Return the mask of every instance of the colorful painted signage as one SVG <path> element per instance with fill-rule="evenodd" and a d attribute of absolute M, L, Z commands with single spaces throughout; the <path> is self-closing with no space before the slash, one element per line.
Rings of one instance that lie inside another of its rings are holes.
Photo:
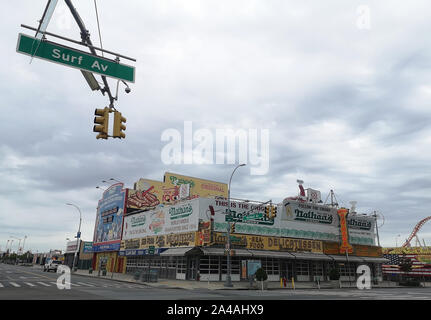
<path fill-rule="evenodd" d="M 196 232 L 185 232 L 187 233 L 169 234 L 157 236 L 148 236 L 143 238 L 126 240 L 121 241 L 121 250 L 142 249 L 148 249 L 153 246 L 155 248 L 161 248 L 184 247 L 192 247 L 197 245 L 198 233 Z"/>
<path fill-rule="evenodd" d="M 223 183 L 191 177 L 181 175 L 172 173 L 165 173 L 163 182 L 146 179 L 141 179 L 135 183 L 135 190 L 130 190 L 127 205 L 128 208 L 141 209 L 152 208 L 160 204 L 169 204 L 174 203 L 182 199 L 192 199 L 200 197 L 213 197 L 218 196 L 223 197 L 227 197 L 227 185 Z"/>
<path fill-rule="evenodd" d="M 93 251 L 93 243 L 91 242 L 82 242 L 83 248 L 82 252 L 85 253 L 92 253 Z"/>
<path fill-rule="evenodd" d="M 125 208 L 126 191 L 123 187 L 122 182 L 117 184 L 113 185 L 103 193 L 103 198 L 99 201 L 96 218 L 94 237 L 93 242 L 95 251 L 103 251 L 102 248 L 106 248 L 106 251 L 113 250 L 117 247 L 115 244 L 119 244 L 121 240 L 124 208 Z"/>
<path fill-rule="evenodd" d="M 278 205 L 277 216 L 273 219 L 265 217 L 265 207 L 260 204 L 237 201 L 231 201 L 231 215 L 227 214 L 228 205 L 227 200 L 201 198 L 200 207 L 200 218 L 205 219 L 213 211 L 214 231 L 222 232 L 226 232 L 229 222 L 235 222 L 235 229 L 236 234 L 244 234 L 293 238 L 300 238 L 322 240 L 339 241 L 339 230 L 337 222 L 338 218 L 330 224 L 299 221 L 292 218 L 288 219 L 285 211 L 282 205 Z M 326 212 L 321 210 L 321 218 Z"/>
<path fill-rule="evenodd" d="M 158 207 L 155 209 L 131 215 L 125 217 L 124 221 L 123 240 L 142 238 L 147 236 L 160 235 L 185 232 L 198 230 L 199 220 L 199 204 L 198 199 L 193 199 L 173 205 Z"/>
<path fill-rule="evenodd" d="M 323 246 L 322 241 L 315 240 L 299 239 L 287 238 L 244 235 L 235 235 L 231 235 L 231 243 L 235 246 L 240 246 L 248 249 L 282 251 L 304 251 L 318 253 L 323 253 Z M 215 233 L 214 238 L 214 243 L 220 245 L 226 243 L 226 233 Z"/>
<path fill-rule="evenodd" d="M 337 210 L 337 213 L 340 219 L 340 228 L 341 238 L 340 253 L 352 253 L 353 251 L 353 247 L 349 244 L 348 239 L 347 219 L 346 219 L 349 212 L 347 209 L 343 208 Z"/>

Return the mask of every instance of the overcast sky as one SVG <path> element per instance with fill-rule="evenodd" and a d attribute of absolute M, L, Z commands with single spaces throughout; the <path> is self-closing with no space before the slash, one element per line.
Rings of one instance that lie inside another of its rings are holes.
<path fill-rule="evenodd" d="M 0 73 L 1 77 L 0 176 L 0 249 L 4 249 L 8 239 L 28 237 L 24 249 L 43 251 L 51 249 L 65 249 L 67 237 L 72 238 L 76 234 L 79 220 L 78 210 L 64 203 L 71 202 L 79 206 L 83 214 L 82 239 L 92 241 L 97 204 L 103 192 L 95 186 L 108 187 L 101 181 L 116 178 L 130 188 L 140 177 L 161 180 L 165 171 L 226 182 L 234 168 L 234 164 L 188 165 L 164 164 L 160 153 L 167 143 L 160 140 L 166 129 L 176 129 L 183 135 L 184 121 L 192 121 L 193 130 L 206 129 L 213 133 L 220 128 L 269 130 L 269 169 L 265 175 L 252 175 L 249 167 L 241 168 L 234 174 L 231 197 L 280 202 L 287 196 L 297 195 L 296 179 L 303 179 L 305 186 L 321 190 L 324 199 L 333 188 L 340 204 L 350 206 L 349 201 L 356 199 L 358 211 L 368 213 L 376 210 L 384 215 L 385 223 L 379 231 L 382 246 L 394 246 L 398 235 L 398 246 L 406 239 L 418 221 L 431 215 L 431 124 L 431 45 L 428 34 L 431 29 L 430 1 L 323 1 L 251 0 L 197 0 L 97 1 L 103 48 L 138 59 L 136 63 L 120 60 L 136 67 L 136 80 L 129 95 L 124 92 L 124 85 L 120 85 L 117 108 L 127 119 L 126 139 L 96 140 L 96 134 L 92 132 L 94 109 L 106 107 L 108 99 L 99 92 L 92 92 L 78 70 L 41 60 L 31 58 L 15 52 L 19 32 L 34 36 L 34 32 L 20 27 L 23 23 L 37 28 L 47 1 L 22 0 L 2 3 Z M 79 30 L 65 4 L 60 0 L 47 31 L 80 40 Z M 75 5 L 90 32 L 94 45 L 100 45 L 93 0 L 74 0 Z M 420 230 L 419 237 L 431 244 L 431 223 Z M 110 88 L 115 92 L 116 81 L 109 79 Z M 13 251 L 17 248 L 18 240 L 13 241 Z M 49 36 L 52 41 L 65 43 Z"/>

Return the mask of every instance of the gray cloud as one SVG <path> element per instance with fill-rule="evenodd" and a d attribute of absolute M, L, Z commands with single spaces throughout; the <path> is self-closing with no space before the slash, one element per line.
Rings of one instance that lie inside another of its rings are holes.
<path fill-rule="evenodd" d="M 359 30 L 356 26 L 358 1 L 342 3 L 336 1 L 316 2 L 304 4 L 291 1 L 186 1 L 166 0 L 162 1 L 130 1 L 123 6 L 114 1 L 105 1 L 100 13 L 104 47 L 137 58 L 137 80 L 128 96 L 121 87 L 117 107 L 127 119 L 126 140 L 97 141 L 92 131 L 94 109 L 106 106 L 108 100 L 98 92 L 91 92 L 79 71 L 35 59 L 29 65 L 29 58 L 15 52 L 18 32 L 33 33 L 18 27 L 22 23 L 36 25 L 45 4 L 29 1 L 3 5 L 5 12 L 20 12 L 3 18 L 1 32 L 3 42 L 0 63 L 2 114 L 5 119 L 0 129 L 3 138 L 0 147 L 0 201 L 5 204 L 0 211 L 0 244 L 3 248 L 10 235 L 29 235 L 29 247 L 40 250 L 65 247 L 65 238 L 76 233 L 77 215 L 65 203 L 78 203 L 85 215 L 83 237 L 92 240 L 97 203 L 102 193 L 94 187 L 111 177 L 122 180 L 129 188 L 141 177 L 161 180 L 165 171 L 228 182 L 233 165 L 165 165 L 161 160 L 161 133 L 170 127 L 183 132 L 184 121 L 193 121 L 194 130 L 205 128 L 213 130 L 224 127 L 270 129 L 270 168 L 266 176 L 250 176 L 248 167 L 236 172 L 232 187 L 233 197 L 280 201 L 285 197 L 297 193 L 296 178 L 303 178 L 307 186 L 320 189 L 324 198 L 332 187 L 345 206 L 351 200 L 358 200 L 358 208 L 367 213 L 377 209 L 387 218 L 380 234 L 382 245 L 394 245 L 397 233 L 405 239 L 418 221 L 428 215 L 430 183 L 430 119 L 430 44 L 421 36 L 430 29 L 429 4 L 425 1 L 416 1 L 414 6 L 398 1 L 382 1 L 368 4 L 371 11 L 371 30 Z M 48 30 L 79 40 L 79 31 L 60 1 Z M 99 44 L 93 3 L 75 1 L 95 44 Z M 431 235 L 424 226 L 421 236 L 431 242 Z M 117 82 L 110 80 L 112 90 Z"/>

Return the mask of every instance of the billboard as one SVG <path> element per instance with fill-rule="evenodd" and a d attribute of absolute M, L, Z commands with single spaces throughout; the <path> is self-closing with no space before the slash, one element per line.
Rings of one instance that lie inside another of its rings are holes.
<path fill-rule="evenodd" d="M 199 224 L 199 203 L 197 198 L 192 200 L 188 200 L 174 205 L 164 206 L 160 206 L 155 209 L 127 216 L 124 219 L 123 235 L 122 239 L 126 240 L 139 238 L 143 238 L 147 236 L 153 236 L 192 231 L 197 231 Z"/>
<path fill-rule="evenodd" d="M 213 197 L 218 196 L 223 197 L 227 197 L 227 184 L 223 183 L 186 176 L 167 172 L 165 173 L 163 182 L 147 179 L 141 179 L 135 183 L 134 190 L 129 190 L 127 202 L 127 207 L 133 209 L 148 209 L 153 208 L 161 204 L 170 204 L 183 199 L 191 199 L 201 197 Z"/>
<path fill-rule="evenodd" d="M 66 250 L 65 253 L 75 253 L 77 249 L 77 246 L 78 240 L 73 240 L 75 241 L 68 241 L 66 246 Z"/>
<path fill-rule="evenodd" d="M 126 191 L 121 182 L 110 187 L 104 192 L 101 200 L 99 200 L 97 211 L 93 243 L 93 248 L 94 252 L 118 250 L 121 239 L 124 208 L 125 208 Z"/>
<path fill-rule="evenodd" d="M 235 223 L 235 227 L 236 233 L 243 234 L 251 234 L 265 236 L 273 236 L 312 239 L 339 242 L 341 239 L 340 228 L 340 221 L 335 208 L 330 208 L 317 204 L 309 204 L 291 200 L 286 200 L 281 204 L 277 205 L 277 214 L 275 218 L 271 219 L 265 216 L 265 207 L 261 205 L 247 202 L 237 201 L 231 201 L 231 213 L 227 215 L 228 204 L 226 200 L 217 199 L 201 198 L 200 207 L 200 219 L 207 220 L 210 213 L 214 212 L 214 231 L 222 232 L 226 232 L 229 223 Z M 349 228 L 349 243 L 363 245 L 375 245 L 374 225 L 368 223 L 373 218 L 355 216 L 357 227 L 363 226 L 371 229 L 370 230 Z"/>

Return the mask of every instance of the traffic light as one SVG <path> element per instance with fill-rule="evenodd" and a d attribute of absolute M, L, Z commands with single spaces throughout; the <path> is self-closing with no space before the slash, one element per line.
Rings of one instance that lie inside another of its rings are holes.
<path fill-rule="evenodd" d="M 265 208 L 265 216 L 268 218 L 270 218 L 270 208 L 271 207 L 267 206 Z"/>
<path fill-rule="evenodd" d="M 116 138 L 125 138 L 125 133 L 121 131 L 127 130 L 126 129 L 126 125 L 122 124 L 126 122 L 126 118 L 122 117 L 121 113 L 117 111 L 115 111 L 114 114 L 114 118 L 113 137 Z"/>
<path fill-rule="evenodd" d="M 274 219 L 277 215 L 277 206 L 271 206 L 271 219 Z"/>
<path fill-rule="evenodd" d="M 231 224 L 231 228 L 230 233 L 235 233 L 235 224 Z"/>
<path fill-rule="evenodd" d="M 99 134 L 95 137 L 98 139 L 102 138 L 103 139 L 107 139 L 108 137 L 108 133 L 109 113 L 109 109 L 110 108 L 106 107 L 103 109 L 95 109 L 95 113 L 96 117 L 94 119 L 94 123 L 93 132 L 99 132 Z"/>

